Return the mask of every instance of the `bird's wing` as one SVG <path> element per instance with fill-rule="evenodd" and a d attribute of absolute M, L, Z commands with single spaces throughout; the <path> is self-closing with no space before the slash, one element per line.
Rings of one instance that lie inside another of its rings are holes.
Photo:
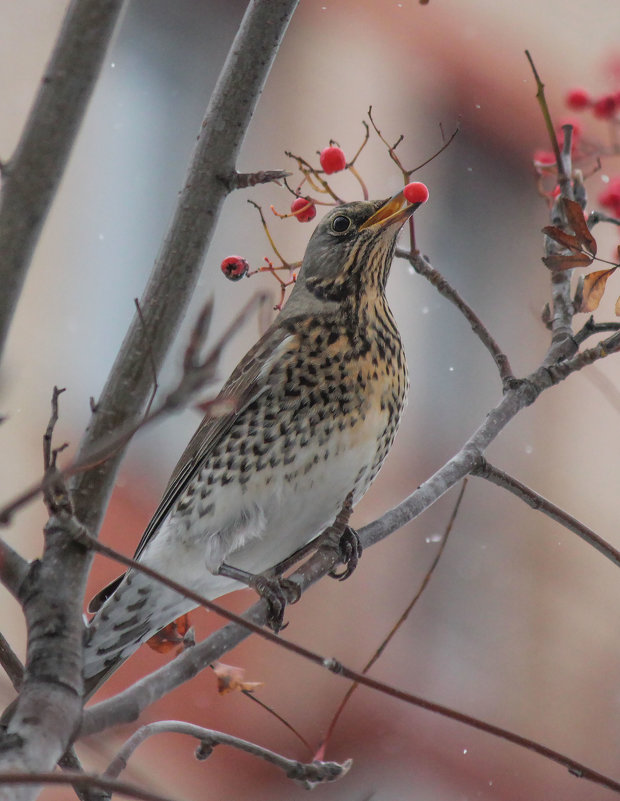
<path fill-rule="evenodd" d="M 269 388 L 269 381 L 274 366 L 297 339 L 293 328 L 274 324 L 245 356 L 237 366 L 218 395 L 219 400 L 233 400 L 235 405 L 234 411 L 215 417 L 206 415 L 177 463 L 163 496 L 137 547 L 134 558 L 139 558 L 194 473 L 195 469 L 208 455 L 211 450 L 229 430 L 235 420 L 264 392 Z M 89 603 L 88 612 L 96 612 L 116 589 L 123 577 L 121 576 L 99 591 Z"/>
<path fill-rule="evenodd" d="M 228 379 L 218 396 L 218 400 L 232 400 L 235 405 L 234 411 L 215 417 L 206 415 L 181 456 L 173 472 L 163 497 L 141 539 L 134 558 L 138 558 L 185 487 L 199 464 L 203 462 L 213 448 L 229 430 L 235 420 L 264 392 L 269 388 L 269 379 L 273 366 L 289 348 L 296 337 L 291 331 L 279 326 L 271 328 L 245 356 Z"/>

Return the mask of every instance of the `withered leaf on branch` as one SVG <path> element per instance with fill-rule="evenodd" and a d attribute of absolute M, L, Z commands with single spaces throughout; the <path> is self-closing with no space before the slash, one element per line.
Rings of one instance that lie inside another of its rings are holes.
<path fill-rule="evenodd" d="M 583 296 L 581 304 L 578 310 L 580 312 L 591 312 L 597 309 L 604 292 L 607 280 L 618 269 L 614 267 L 613 268 L 591 272 L 584 277 L 583 288 Z"/>
<path fill-rule="evenodd" d="M 218 694 L 224 694 L 236 691 L 245 691 L 252 692 L 259 687 L 263 686 L 264 682 L 252 682 L 244 681 L 245 670 L 242 668 L 225 664 L 220 662 L 216 662 L 211 666 L 217 678 Z"/>
<path fill-rule="evenodd" d="M 554 271 L 560 271 L 578 267 L 589 266 L 593 260 L 588 254 L 581 253 L 573 253 L 564 255 L 560 254 L 552 254 L 542 258 L 545 265 L 550 269 Z"/>
<path fill-rule="evenodd" d="M 152 649 L 160 653 L 167 653 L 173 650 L 183 650 L 184 640 L 187 633 L 190 627 L 189 614 L 185 614 L 166 626 L 146 641 L 146 644 Z"/>
<path fill-rule="evenodd" d="M 571 234 L 556 226 L 549 226 L 544 227 L 542 230 L 545 234 L 555 241 L 572 251 L 581 252 L 582 248 L 579 240 L 575 235 Z"/>
<path fill-rule="evenodd" d="M 597 252 L 597 243 L 588 227 L 587 222 L 580 204 L 576 201 L 564 198 L 563 203 L 568 223 L 574 232 L 577 239 L 584 249 L 588 251 L 594 257 Z"/>
<path fill-rule="evenodd" d="M 620 316 L 620 297 L 619 297 L 616 302 L 615 307 L 615 312 L 616 316 Z"/>

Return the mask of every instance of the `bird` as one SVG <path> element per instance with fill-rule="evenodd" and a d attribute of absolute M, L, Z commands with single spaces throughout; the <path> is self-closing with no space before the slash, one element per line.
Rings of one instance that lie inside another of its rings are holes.
<path fill-rule="evenodd" d="M 390 198 L 374 201 L 357 201 L 336 206 L 320 221 L 310 238 L 292 293 L 273 323 L 237 365 L 218 396 L 234 403 L 234 409 L 218 417 L 205 416 L 176 465 L 162 498 L 133 558 L 211 600 L 248 585 L 260 590 L 274 585 L 260 580 L 265 573 L 330 528 L 343 509 L 353 507 L 371 486 L 393 442 L 406 402 L 409 380 L 402 340 L 384 293 L 399 231 L 421 203 L 409 203 L 402 190 Z M 85 697 L 89 697 L 140 645 L 164 627 L 196 606 L 195 602 L 132 568 L 94 596 L 88 611 L 95 613 L 86 628 L 84 654 Z M 276 632 L 282 625 L 283 603 L 271 624 Z"/>

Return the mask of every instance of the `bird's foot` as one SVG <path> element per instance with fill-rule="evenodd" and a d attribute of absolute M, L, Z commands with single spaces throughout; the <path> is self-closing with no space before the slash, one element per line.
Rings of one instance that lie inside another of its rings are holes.
<path fill-rule="evenodd" d="M 268 609 L 267 625 L 277 634 L 288 625 L 283 623 L 284 613 L 287 603 L 293 604 L 299 600 L 301 593 L 299 586 L 293 580 L 252 573 L 223 563 L 218 570 L 218 574 L 240 581 L 256 591 L 261 598 L 267 603 Z"/>
<path fill-rule="evenodd" d="M 321 544 L 321 547 L 333 548 L 337 549 L 339 562 L 345 566 L 343 570 L 339 571 L 334 568 L 329 572 L 329 576 L 340 581 L 347 579 L 354 571 L 358 563 L 362 553 L 362 547 L 357 532 L 348 524 L 340 535 L 337 542 L 331 542 L 329 537 L 326 538 L 326 542 Z"/>
<path fill-rule="evenodd" d="M 287 603 L 296 603 L 301 595 L 300 588 L 294 581 L 284 578 L 267 577 L 263 575 L 255 575 L 249 584 L 267 604 L 268 608 L 267 624 L 277 634 L 289 624 L 283 622 L 285 610 Z"/>

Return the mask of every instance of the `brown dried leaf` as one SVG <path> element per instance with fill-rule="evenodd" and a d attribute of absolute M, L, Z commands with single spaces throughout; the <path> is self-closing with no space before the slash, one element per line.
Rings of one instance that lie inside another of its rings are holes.
<path fill-rule="evenodd" d="M 610 269 L 601 270 L 590 273 L 584 277 L 583 290 L 583 298 L 578 312 L 591 312 L 597 309 L 604 292 L 607 280 L 618 269 L 614 267 Z"/>
<path fill-rule="evenodd" d="M 189 615 L 185 614 L 166 626 L 145 642 L 152 649 L 160 653 L 167 653 L 175 649 L 179 650 L 179 646 L 183 646 L 185 637 L 190 627 Z"/>
<path fill-rule="evenodd" d="M 545 234 L 558 243 L 571 250 L 579 252 L 581 251 L 581 246 L 577 237 L 568 233 L 556 226 L 545 226 L 542 230 Z"/>
<path fill-rule="evenodd" d="M 220 662 L 215 662 L 212 666 L 214 672 L 217 678 L 218 694 L 224 694 L 236 691 L 244 691 L 252 692 L 259 687 L 263 686 L 264 682 L 250 682 L 244 681 L 245 669 L 225 664 Z"/>
<path fill-rule="evenodd" d="M 583 210 L 578 202 L 564 198 L 563 201 L 567 219 L 577 238 L 581 245 L 594 257 L 597 252 L 597 244 L 587 224 Z"/>
<path fill-rule="evenodd" d="M 553 254 L 542 259 L 546 266 L 553 271 L 560 271 L 577 267 L 581 267 L 588 266 L 592 263 L 593 259 L 585 253 L 573 253 L 568 255 L 557 254 Z"/>
<path fill-rule="evenodd" d="M 615 307 L 615 312 L 616 316 L 620 316 L 620 297 L 619 297 L 616 302 Z"/>

